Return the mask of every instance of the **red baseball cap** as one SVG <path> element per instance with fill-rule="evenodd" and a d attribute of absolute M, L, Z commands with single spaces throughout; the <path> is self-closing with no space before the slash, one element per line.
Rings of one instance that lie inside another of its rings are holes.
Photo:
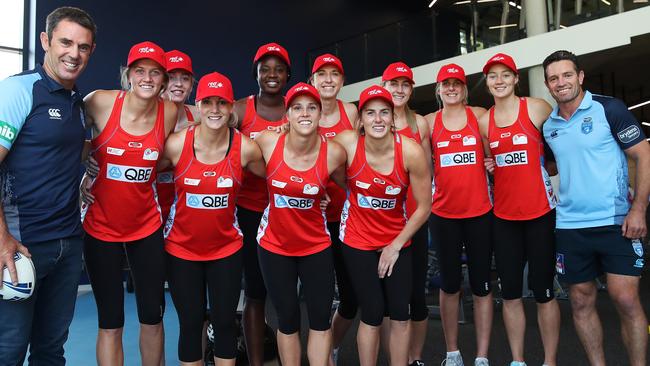
<path fill-rule="evenodd" d="M 208 97 L 216 96 L 222 98 L 230 103 L 234 102 L 233 88 L 230 80 L 225 76 L 217 72 L 213 72 L 203 76 L 199 81 L 195 101 L 197 102 Z"/>
<path fill-rule="evenodd" d="M 186 54 L 180 51 L 176 50 L 172 50 L 165 53 L 167 72 L 178 69 L 186 71 L 193 75 L 192 63 L 191 58 Z"/>
<path fill-rule="evenodd" d="M 290 60 L 289 55 L 285 48 L 280 45 L 276 43 L 269 43 L 259 47 L 256 53 L 253 61 L 254 63 L 258 61 L 263 57 L 267 55 L 274 55 L 279 56 L 290 67 Z"/>
<path fill-rule="evenodd" d="M 409 66 L 402 62 L 397 62 L 391 64 L 387 66 L 383 73 L 382 77 L 382 81 L 387 81 L 396 79 L 400 77 L 404 77 L 408 79 L 412 84 L 415 84 L 413 78 L 413 72 Z"/>
<path fill-rule="evenodd" d="M 483 68 L 483 74 L 487 75 L 491 67 L 497 64 L 501 64 L 507 67 L 512 70 L 516 74 L 518 74 L 518 70 L 516 66 L 515 62 L 512 57 L 506 54 L 502 53 L 498 53 L 491 57 L 487 62 Z"/>
<path fill-rule="evenodd" d="M 306 95 L 312 97 L 317 101 L 320 106 L 321 103 L 320 96 L 316 88 L 311 85 L 301 82 L 290 88 L 286 95 L 285 100 L 285 105 L 287 109 L 291 102 L 297 97 L 302 95 Z"/>
<path fill-rule="evenodd" d="M 381 99 L 385 101 L 392 107 L 394 107 L 394 105 L 391 94 L 384 88 L 380 86 L 372 85 L 361 92 L 359 99 L 359 110 L 362 110 L 363 106 L 369 101 L 373 99 Z"/>
<path fill-rule="evenodd" d="M 451 63 L 441 67 L 438 73 L 436 81 L 437 83 L 442 82 L 448 79 L 454 78 L 460 80 L 464 84 L 466 84 L 466 77 L 464 69 L 460 66 L 456 64 Z"/>
<path fill-rule="evenodd" d="M 344 72 L 341 60 L 337 57 L 328 53 L 318 56 L 314 62 L 312 69 L 312 75 L 321 68 L 328 65 L 336 67 L 343 75 Z"/>
<path fill-rule="evenodd" d="M 165 53 L 163 49 L 155 43 L 149 41 L 145 41 L 132 46 L 129 52 L 127 62 L 127 66 L 129 66 L 134 62 L 141 59 L 150 59 L 154 61 L 163 67 L 163 69 L 166 69 L 166 62 Z"/>

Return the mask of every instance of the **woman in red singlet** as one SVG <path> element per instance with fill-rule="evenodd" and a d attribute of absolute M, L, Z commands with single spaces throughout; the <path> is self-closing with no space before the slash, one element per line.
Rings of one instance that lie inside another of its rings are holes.
<path fill-rule="evenodd" d="M 408 103 L 413 92 L 414 82 L 412 69 L 401 61 L 388 65 L 382 76 L 382 86 L 391 93 L 394 106 L 394 124 L 397 133 L 404 137 L 409 137 L 421 145 L 430 167 L 431 149 L 427 123 L 423 116 L 417 114 L 409 108 Z M 419 366 L 422 358 L 422 351 L 426 337 L 427 323 L 429 312 L 425 299 L 425 286 L 428 263 L 428 226 L 425 222 L 412 237 L 412 266 L 413 270 L 411 304 L 411 336 L 409 350 L 409 365 Z M 416 203 L 410 188 L 407 194 L 407 213 L 409 217 L 416 208 Z M 385 318 L 383 333 L 388 333 L 389 323 Z"/>
<path fill-rule="evenodd" d="M 299 278 L 306 302 L 310 329 L 308 338 L 307 353 L 310 365 L 325 366 L 328 362 L 331 350 L 330 316 L 334 290 L 334 271 L 330 237 L 327 229 L 325 213 L 320 207 L 330 175 L 338 174 L 338 181 L 343 184 L 345 152 L 337 143 L 329 141 L 318 133 L 321 106 L 317 90 L 309 84 L 299 83 L 287 92 L 286 102 L 289 132 L 281 134 L 274 132 L 261 133 L 256 140 L 262 151 L 266 165 L 266 178 L 270 201 L 261 220 L 257 236 L 260 267 L 278 318 L 278 345 L 282 365 L 299 366 L 301 362 L 300 337 L 300 306 L 296 289 Z"/>
<path fill-rule="evenodd" d="M 311 84 L 318 90 L 322 106 L 321 117 L 319 123 L 319 134 L 331 139 L 342 131 L 355 129 L 358 122 L 357 108 L 354 104 L 341 101 L 336 97 L 344 83 L 344 72 L 341 60 L 330 54 L 325 54 L 315 58 L 310 79 Z M 341 242 L 338 237 L 341 213 L 346 197 L 346 190 L 331 180 L 327 187 L 327 191 L 330 201 L 326 209 L 327 223 L 331 238 L 339 304 L 332 320 L 332 335 L 334 363 L 338 353 L 338 347 L 356 317 L 358 306 L 341 253 Z"/>
<path fill-rule="evenodd" d="M 202 77 L 198 85 L 196 100 L 200 114 L 200 124 L 185 129 L 171 135 L 166 142 L 164 157 L 160 165 L 173 165 L 175 193 L 177 198 L 165 227 L 165 249 L 167 253 L 169 286 L 180 323 L 178 355 L 182 365 L 203 365 L 202 354 L 203 323 L 206 310 L 206 286 L 210 305 L 210 317 L 214 332 L 214 356 L 216 365 L 235 365 L 237 330 L 235 320 L 236 310 L 240 295 L 242 264 L 242 235 L 235 216 L 235 201 L 241 185 L 243 169 L 247 168 L 264 177 L 264 167 L 261 152 L 254 142 L 234 129 L 236 118 L 232 112 L 234 99 L 231 82 L 227 77 L 215 72 Z"/>
<path fill-rule="evenodd" d="M 341 218 L 340 238 L 343 243 L 342 252 L 361 310 L 361 321 L 357 335 L 360 364 L 364 366 L 377 364 L 380 325 L 384 316 L 384 306 L 388 306 L 388 314 L 391 320 L 389 343 L 390 363 L 394 365 L 406 365 L 408 360 L 409 336 L 408 322 L 410 318 L 409 307 L 411 295 L 412 278 L 410 239 L 427 220 L 431 207 L 430 175 L 422 149 L 414 140 L 404 138 L 394 132 L 393 115 L 393 102 L 390 93 L 382 87 L 372 86 L 361 92 L 359 106 L 361 131 L 344 131 L 335 138 L 347 151 L 347 185 L 348 195 Z M 417 208 L 407 222 L 405 206 L 407 189 L 412 186 Z"/>
<path fill-rule="evenodd" d="M 97 343 L 97 360 L 99 364 L 123 364 L 122 335 L 124 320 L 123 297 L 123 264 L 128 263 L 134 281 L 140 328 L 141 364 L 159 366 L 163 358 L 163 341 L 162 318 L 164 310 L 164 295 L 163 290 L 165 266 L 161 213 L 155 197 L 156 165 L 163 152 L 165 139 L 175 125 L 177 109 L 173 102 L 165 101 L 160 97 L 167 84 L 166 63 L 163 49 L 151 42 L 141 42 L 130 49 L 126 68 L 122 72 L 122 91 L 98 90 L 88 95 L 85 100 L 87 118 L 93 127 L 92 151 L 100 170 L 92 185 L 90 199 L 95 201 L 87 206 L 83 218 L 83 226 L 86 232 L 84 255 L 98 310 L 99 328 Z"/>
<path fill-rule="evenodd" d="M 194 79 L 191 58 L 186 54 L 177 50 L 173 50 L 165 53 L 166 67 L 169 79 L 168 86 L 165 91 L 164 97 L 169 100 L 175 103 L 178 109 L 176 126 L 173 131 L 179 131 L 190 125 L 194 124 L 199 114 L 197 107 L 193 105 L 185 104 L 189 98 L 194 84 Z M 173 169 L 165 169 L 158 172 L 156 184 L 158 199 L 162 211 L 163 222 L 166 222 L 170 208 L 174 200 Z"/>
<path fill-rule="evenodd" d="M 494 99 L 495 105 L 480 118 L 481 134 L 487 141 L 494 163 L 494 235 L 495 257 L 504 300 L 503 314 L 513 359 L 512 366 L 524 366 L 524 337 L 526 321 L 522 301 L 524 267 L 528 262 L 528 286 L 533 293 L 537 303 L 539 326 L 545 354 L 544 364 L 551 366 L 556 364 L 557 347 L 559 338 L 560 314 L 558 305 L 554 297 L 555 253 L 555 199 L 548 174 L 544 168 L 544 151 L 541 128 L 551 111 L 550 105 L 545 100 L 528 97 L 518 97 L 514 92 L 519 79 L 515 61 L 508 55 L 500 53 L 489 59 L 483 69 L 487 86 Z"/>
<path fill-rule="evenodd" d="M 248 359 L 251 366 L 262 366 L 264 362 L 264 345 L 266 288 L 260 270 L 257 255 L 257 243 L 255 239 L 263 211 L 268 205 L 268 194 L 265 180 L 245 171 L 241 189 L 237 201 L 237 215 L 243 235 L 244 249 L 244 287 L 245 299 L 242 319 Z M 238 129 L 246 136 L 253 139 L 262 131 L 273 129 L 286 123 L 285 113 L 286 111 L 284 98 L 282 92 L 290 76 L 290 61 L 288 53 L 282 46 L 275 43 L 270 43 L 259 47 L 253 60 L 253 74 L 259 85 L 258 93 L 236 101 L 233 108 L 238 118 Z"/>
<path fill-rule="evenodd" d="M 486 113 L 484 108 L 467 106 L 468 91 L 464 69 L 455 63 L 441 66 L 436 81 L 436 98 L 442 109 L 426 116 L 431 128 L 431 144 L 433 152 L 435 186 L 430 221 L 431 234 L 436 244 L 441 276 L 440 301 L 441 317 L 446 343 L 446 366 L 464 365 L 458 346 L 458 320 L 463 248 L 466 255 L 474 307 L 474 318 L 476 326 L 477 352 L 474 366 L 485 366 L 489 364 L 487 359 L 493 313 L 490 277 L 492 257 L 492 217 L 487 174 L 484 164 L 484 153 L 487 146 L 483 144 L 477 118 Z"/>

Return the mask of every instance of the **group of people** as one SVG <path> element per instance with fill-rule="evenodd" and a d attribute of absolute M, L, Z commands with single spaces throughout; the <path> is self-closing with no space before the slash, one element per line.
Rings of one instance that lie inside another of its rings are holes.
<path fill-rule="evenodd" d="M 520 75 L 512 56 L 500 53 L 488 59 L 482 72 L 495 105 L 488 110 L 468 105 L 467 76 L 459 64 L 442 65 L 435 81 L 439 110 L 424 117 L 407 107 L 415 85 L 412 69 L 400 61 L 387 66 L 380 84 L 362 90 L 357 106 L 336 99 L 346 75 L 341 60 L 329 53 L 316 58 L 308 80 L 286 88 L 292 71 L 289 54 L 279 43 L 261 45 L 252 61 L 259 92 L 236 101 L 230 79 L 215 71 L 199 78 L 194 105 L 187 104 L 195 79 L 190 56 L 178 50 L 166 52 L 152 41 L 134 44 L 121 71 L 122 90 L 96 90 L 82 99 L 74 84 L 94 50 L 96 26 L 85 11 L 65 6 L 49 14 L 41 41 L 45 54 L 43 65 L 0 82 L 0 125 L 14 134 L 0 134 L 0 155 L 3 192 L 0 214 L 0 265 L 13 270 L 13 252 L 31 256 L 38 276 L 36 293 L 24 302 L 0 301 L 0 364 L 21 365 L 30 344 L 29 364 L 64 364 L 63 349 L 74 307 L 82 250 L 98 310 L 97 363 L 103 365 L 123 365 L 122 330 L 124 325 L 123 262 L 125 257 L 133 277 L 140 328 L 141 364 L 164 364 L 164 285 L 167 280 L 179 321 L 178 358 L 183 365 L 202 365 L 207 309 L 214 333 L 214 364 L 236 364 L 236 312 L 243 278 L 245 299 L 242 320 L 249 364 L 263 365 L 266 295 L 277 311 L 277 344 L 283 365 L 301 364 L 299 279 L 310 323 L 306 355 L 312 365 L 333 365 L 342 340 L 360 312 L 357 345 L 360 365 L 376 365 L 381 343 L 392 365 L 421 365 L 429 312 L 424 299 L 429 234 L 435 243 L 441 268 L 440 308 L 447 352 L 446 365 L 464 365 L 458 346 L 458 308 L 461 285 L 461 255 L 465 252 L 474 304 L 477 350 L 474 365 L 487 365 L 493 314 L 491 268 L 494 255 L 503 301 L 503 315 L 514 366 L 525 365 L 524 338 L 526 323 L 522 301 L 524 266 L 528 263 L 528 284 L 535 297 L 545 365 L 556 365 L 560 315 L 553 285 L 555 273 L 569 283 L 574 322 L 591 364 L 603 365 L 602 329 L 595 307 L 595 277 L 606 272 L 609 292 L 618 310 L 630 365 L 646 365 L 647 323 L 638 295 L 639 277 L 644 265 L 641 238 L 646 235 L 645 213 L 650 192 L 650 148 L 639 125 L 621 101 L 582 90 L 584 74 L 575 55 L 567 51 L 553 52 L 543 63 L 546 86 L 558 105 L 554 108 L 541 99 L 516 95 Z M 80 183 L 79 166 L 90 153 L 99 168 Z M 628 195 L 627 157 L 637 164 L 634 197 Z M 548 175 L 560 171 L 559 192 L 554 192 Z M 336 286 L 340 304 L 331 315 Z M 92 141 L 84 145 L 85 129 L 92 130 Z M 80 211 L 77 198 L 80 184 L 84 203 Z"/>

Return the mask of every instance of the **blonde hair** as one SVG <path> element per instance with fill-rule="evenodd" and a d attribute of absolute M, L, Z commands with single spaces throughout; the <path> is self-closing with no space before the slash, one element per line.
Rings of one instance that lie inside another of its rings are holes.
<path fill-rule="evenodd" d="M 442 86 L 442 82 L 437 82 L 435 88 L 435 97 L 438 104 L 439 109 L 442 109 L 444 106 L 443 102 L 440 96 L 440 90 Z M 463 101 L 464 105 L 468 105 L 468 90 L 467 85 L 463 83 L 463 87 L 464 95 Z"/>
<path fill-rule="evenodd" d="M 234 109 L 234 103 L 229 118 L 227 122 L 227 127 L 232 128 L 237 128 L 239 123 L 238 116 L 235 110 Z M 197 107 L 201 108 L 200 107 L 201 102 L 202 104 L 202 100 L 196 102 Z"/>
<path fill-rule="evenodd" d="M 120 66 L 120 85 L 122 90 L 126 91 L 130 91 L 132 86 L 129 80 L 129 73 L 132 67 L 128 66 Z M 162 96 L 167 87 L 169 81 L 169 77 L 166 71 L 164 69 L 162 75 L 164 79 L 158 96 Z"/>

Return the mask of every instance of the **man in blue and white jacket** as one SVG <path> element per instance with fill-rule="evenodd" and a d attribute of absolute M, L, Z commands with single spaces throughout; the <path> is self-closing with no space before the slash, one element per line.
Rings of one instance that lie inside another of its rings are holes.
<path fill-rule="evenodd" d="M 555 160 L 560 178 L 556 226 L 557 263 L 556 268 L 560 279 L 570 284 L 570 296 L 575 327 L 592 365 L 605 365 L 603 346 L 602 326 L 595 306 L 597 289 L 594 280 L 603 273 L 607 276 L 608 291 L 621 318 L 623 340 L 628 352 L 630 365 L 646 365 L 646 350 L 648 339 L 648 322 L 639 298 L 639 278 L 644 265 L 642 238 L 647 234 L 645 216 L 650 190 L 650 147 L 640 125 L 620 99 L 596 95 L 582 89 L 584 75 L 574 54 L 567 51 L 556 51 L 544 60 L 545 82 L 552 96 L 558 103 L 543 127 L 544 140 L 552 152 L 548 160 Z M 627 157 L 636 163 L 635 192 L 633 202 L 629 198 Z"/>
<path fill-rule="evenodd" d="M 2 278 L 2 284 L 8 286 L 17 282 L 13 259 L 16 251 L 32 257 L 36 272 L 36 286 L 32 297 L 22 302 L 0 300 L 0 365 L 22 365 L 29 344 L 29 365 L 64 365 L 63 348 L 73 315 L 78 283 L 81 272 L 82 233 L 78 201 L 79 174 L 85 135 L 83 108 L 83 96 L 76 89 L 75 82 L 86 66 L 95 46 L 96 26 L 90 16 L 80 8 L 62 7 L 49 14 L 46 20 L 46 31 L 40 34 L 41 44 L 45 52 L 43 65 L 0 81 L 0 180 L 1 184 L 0 221 L 0 268 L 7 266 L 12 278 Z"/>

